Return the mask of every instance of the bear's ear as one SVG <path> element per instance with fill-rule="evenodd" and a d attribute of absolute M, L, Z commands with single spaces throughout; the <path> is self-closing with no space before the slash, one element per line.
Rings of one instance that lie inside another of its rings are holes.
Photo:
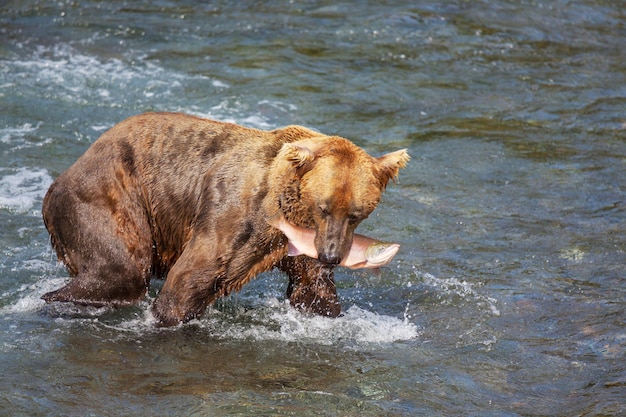
<path fill-rule="evenodd" d="M 379 177 L 382 187 L 385 187 L 390 179 L 395 182 L 400 168 L 405 168 L 410 158 L 405 148 L 382 156 L 376 159 L 379 167 Z"/>
<path fill-rule="evenodd" d="M 299 168 L 315 159 L 315 155 L 314 151 L 310 148 L 304 145 L 298 144 L 288 143 L 283 146 L 287 158 L 295 167 Z"/>
<path fill-rule="evenodd" d="M 318 144 L 307 141 L 299 141 L 296 143 L 287 143 L 282 146 L 281 153 L 285 159 L 290 162 L 295 169 L 299 171 L 308 171 L 312 165 L 312 162 L 316 159 Z"/>

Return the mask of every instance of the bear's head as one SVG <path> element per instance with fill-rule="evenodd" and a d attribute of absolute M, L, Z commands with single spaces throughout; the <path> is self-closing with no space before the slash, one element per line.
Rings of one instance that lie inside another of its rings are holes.
<path fill-rule="evenodd" d="M 379 202 L 388 182 L 397 177 L 399 169 L 405 167 L 410 157 L 404 149 L 376 158 L 371 156 L 347 139 L 334 136 L 318 136 L 283 145 L 279 157 L 282 161 L 289 164 L 296 180 L 297 188 L 297 196 L 292 195 L 282 203 L 281 207 L 289 220 L 304 227 L 312 228 L 316 231 L 315 244 L 320 262 L 329 265 L 337 265 L 349 252 L 356 227 L 371 214 Z"/>

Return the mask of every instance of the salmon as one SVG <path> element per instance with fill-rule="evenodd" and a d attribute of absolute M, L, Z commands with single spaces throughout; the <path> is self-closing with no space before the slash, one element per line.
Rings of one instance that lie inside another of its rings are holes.
<path fill-rule="evenodd" d="M 350 250 L 347 256 L 343 259 L 339 265 L 347 267 L 351 269 L 376 269 L 388 264 L 398 252 L 400 245 L 396 243 L 384 242 L 355 233 Z M 287 221 L 281 213 L 279 213 L 266 220 L 271 226 L 281 231 L 288 239 L 288 256 L 294 256 L 305 255 L 312 258 L 317 259 L 318 255 L 314 242 L 316 232 L 312 229 L 297 226 Z"/>

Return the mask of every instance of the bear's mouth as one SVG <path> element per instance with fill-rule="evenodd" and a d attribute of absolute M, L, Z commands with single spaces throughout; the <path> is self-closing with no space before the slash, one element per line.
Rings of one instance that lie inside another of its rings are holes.
<path fill-rule="evenodd" d="M 329 255 L 325 253 L 318 253 L 318 261 L 324 265 L 331 267 L 333 267 L 340 264 L 342 260 L 342 258 L 338 256 L 333 255 Z"/>
<path fill-rule="evenodd" d="M 340 265 L 341 264 L 334 264 L 322 262 L 318 260 L 319 264 L 320 264 L 322 269 L 330 271 L 335 269 L 336 267 Z"/>
<path fill-rule="evenodd" d="M 342 265 L 352 269 L 367 268 L 376 269 L 389 263 L 398 251 L 400 245 L 395 243 L 383 242 L 357 234 L 353 237 L 349 252 L 345 256 L 332 259 L 319 254 L 315 244 L 316 230 L 300 227 L 288 222 L 280 212 L 266 220 L 273 227 L 281 231 L 288 238 L 288 256 L 297 256 L 304 255 L 316 259 L 324 269 L 331 270 L 338 265 Z"/>

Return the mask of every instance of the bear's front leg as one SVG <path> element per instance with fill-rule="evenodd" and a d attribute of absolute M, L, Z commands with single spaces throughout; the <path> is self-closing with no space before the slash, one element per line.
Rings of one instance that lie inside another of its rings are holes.
<path fill-rule="evenodd" d="M 289 283 L 286 295 L 290 300 L 290 304 L 295 308 L 301 311 L 310 312 L 320 315 L 330 317 L 336 317 L 340 315 L 341 311 L 341 307 L 338 300 L 334 278 L 334 268 L 325 265 L 314 259 L 303 256 L 287 257 L 279 265 L 280 269 L 289 274 Z"/>
<path fill-rule="evenodd" d="M 193 245 L 189 245 L 185 250 L 169 272 L 164 285 L 153 305 L 152 310 L 158 326 L 171 326 L 189 321 L 202 315 L 210 304 L 223 295 L 224 289 L 222 284 L 226 273 L 226 268 L 222 257 L 207 257 L 208 250 L 194 250 Z"/>

